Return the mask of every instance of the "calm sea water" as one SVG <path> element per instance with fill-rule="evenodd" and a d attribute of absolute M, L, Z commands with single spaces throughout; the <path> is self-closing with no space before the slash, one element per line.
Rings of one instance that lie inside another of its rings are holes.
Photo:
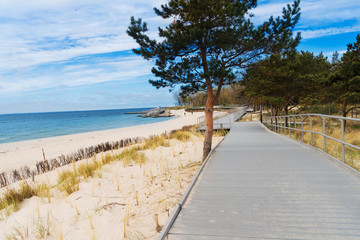
<path fill-rule="evenodd" d="M 4 115 L 0 115 L 0 143 L 14 142 L 19 141 L 58 136 L 72 134 L 95 131 L 133 126 L 163 121 L 170 119 L 168 118 L 141 118 L 134 114 L 126 115 L 125 112 L 137 112 L 151 109 L 149 108 L 138 108 L 136 109 L 101 110 L 91 111 L 54 112 L 46 113 L 9 114 Z"/>

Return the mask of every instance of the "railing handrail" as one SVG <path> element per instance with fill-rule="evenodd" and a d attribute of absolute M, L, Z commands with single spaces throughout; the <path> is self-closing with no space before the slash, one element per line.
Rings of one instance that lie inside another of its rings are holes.
<path fill-rule="evenodd" d="M 272 118 L 281 117 L 289 117 L 306 116 L 315 116 L 326 117 L 335 119 L 339 119 L 352 121 L 356 121 L 360 122 L 360 119 L 356 118 L 345 117 L 329 115 L 319 114 L 313 113 L 309 113 L 311 114 L 302 114 L 286 115 L 272 116 L 268 116 L 264 115 L 264 117 Z"/>
<path fill-rule="evenodd" d="M 311 137 L 310 145 L 313 146 L 313 135 L 317 134 L 323 137 L 323 149 L 317 148 L 327 154 L 326 145 L 326 140 L 330 139 L 339 143 L 342 145 L 342 162 L 346 163 L 346 146 L 360 150 L 360 146 L 354 145 L 345 141 L 345 121 L 351 121 L 360 122 L 360 119 L 354 118 L 336 116 L 320 114 L 312 113 L 307 114 L 303 114 L 272 116 L 268 116 L 264 115 L 266 123 L 270 126 L 272 131 L 282 134 L 284 132 L 285 136 L 287 136 L 287 131 L 290 138 L 293 130 L 295 140 L 297 140 L 297 132 L 301 132 L 301 140 L 304 144 L 304 133 L 310 133 Z M 338 139 L 326 134 L 326 118 L 339 120 L 341 125 L 341 139 Z M 319 132 L 313 130 L 313 117 L 321 117 L 323 133 Z M 304 120 L 308 117 L 310 120 L 310 130 L 304 130 Z M 297 122 L 297 118 L 301 118 L 301 122 Z M 301 124 L 301 129 L 296 127 Z M 292 123 L 294 127 L 291 126 Z"/>
<path fill-rule="evenodd" d="M 203 122 L 205 122 L 205 115 L 198 117 L 197 120 L 197 124 L 199 124 Z"/>
<path fill-rule="evenodd" d="M 230 128 L 231 128 L 233 122 L 237 120 L 240 116 L 244 114 L 244 111 L 240 111 L 240 110 L 235 112 L 218 118 L 213 120 L 213 125 L 220 125 L 220 126 L 224 124 L 229 124 Z M 205 115 L 204 115 L 197 118 L 197 124 L 201 124 L 205 122 Z M 222 123 L 218 121 L 221 119 L 225 119 L 223 118 L 227 118 L 229 121 L 225 123 Z"/>

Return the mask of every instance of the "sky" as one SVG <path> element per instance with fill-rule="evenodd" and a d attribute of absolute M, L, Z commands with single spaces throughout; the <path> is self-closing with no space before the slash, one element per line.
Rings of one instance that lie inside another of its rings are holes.
<path fill-rule="evenodd" d="M 114 109 L 145 107 L 168 106 L 176 104 L 173 95 L 168 89 L 157 89 L 149 84 L 147 80 L 152 79 L 151 70 L 153 62 L 147 61 L 132 53 L 131 49 L 137 47 L 136 42 L 125 33 L 131 16 L 140 17 L 149 24 L 150 36 L 156 37 L 158 26 L 164 26 L 168 23 L 154 14 L 153 7 L 159 7 L 166 0 L 100 0 L 0 0 L 0 114 L 14 113 Z M 344 54 L 347 44 L 355 42 L 356 35 L 360 33 L 360 0 L 301 0 L 301 18 L 294 32 L 301 32 L 302 40 L 298 48 L 316 53 L 322 52 L 329 57 L 336 51 Z M 282 8 L 292 1 L 268 0 L 259 0 L 257 8 L 251 11 L 255 14 L 254 23 L 258 24 L 268 19 L 271 15 L 277 16 L 281 15 Z"/>

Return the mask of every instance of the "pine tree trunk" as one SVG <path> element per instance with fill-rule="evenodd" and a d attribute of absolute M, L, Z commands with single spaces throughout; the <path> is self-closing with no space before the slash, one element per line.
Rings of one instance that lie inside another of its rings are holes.
<path fill-rule="evenodd" d="M 284 108 L 285 116 L 287 116 L 289 114 L 288 111 L 288 106 L 287 104 Z M 285 117 L 285 127 L 289 127 L 290 125 L 288 123 L 288 118 L 289 117 Z"/>
<path fill-rule="evenodd" d="M 211 150 L 212 146 L 213 125 L 213 111 L 214 99 L 212 87 L 213 86 L 209 85 L 207 90 L 208 94 L 206 103 L 205 112 L 206 129 L 205 132 L 203 150 L 203 161 L 207 157 Z"/>
<path fill-rule="evenodd" d="M 206 126 L 206 129 L 204 138 L 203 153 L 203 161 L 207 157 L 211 150 L 212 144 L 213 126 L 213 108 L 212 104 L 208 105 L 207 103 L 205 111 Z"/>
<path fill-rule="evenodd" d="M 214 96 L 213 89 L 211 81 L 209 74 L 209 70 L 206 57 L 207 57 L 207 54 L 206 47 L 200 47 L 202 63 L 203 69 L 206 76 L 205 78 L 206 82 L 207 96 L 205 111 L 206 130 L 205 131 L 203 150 L 203 162 L 211 151 L 212 144 L 213 126 L 213 116 Z"/>
<path fill-rule="evenodd" d="M 342 104 L 342 117 L 347 117 L 347 101 L 344 100 Z M 346 125 L 347 121 L 345 119 L 344 121 L 344 132 L 346 129 Z"/>

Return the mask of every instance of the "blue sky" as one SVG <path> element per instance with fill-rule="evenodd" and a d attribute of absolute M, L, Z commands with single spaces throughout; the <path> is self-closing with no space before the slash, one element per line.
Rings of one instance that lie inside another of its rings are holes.
<path fill-rule="evenodd" d="M 151 63 L 130 52 L 137 45 L 125 32 L 131 16 L 141 17 L 149 23 L 150 33 L 155 38 L 158 26 L 163 26 L 167 23 L 153 13 L 153 8 L 167 1 L 160 0 L 108 0 L 104 1 L 92 0 L 0 0 L 0 7 L 0 88 L 0 113 L 35 112 L 104 109 L 163 106 L 175 105 L 173 95 L 166 89 L 157 90 L 149 84 Z M 295 30 L 301 32 L 303 39 L 298 49 L 317 53 L 321 52 L 330 57 L 334 51 L 346 52 L 346 44 L 354 42 L 356 35 L 360 33 L 360 0 L 301 0 L 302 16 Z M 258 1 L 258 7 L 253 10 L 256 23 L 260 23 L 272 15 L 277 16 L 281 14 L 282 8 L 291 1 Z"/>

